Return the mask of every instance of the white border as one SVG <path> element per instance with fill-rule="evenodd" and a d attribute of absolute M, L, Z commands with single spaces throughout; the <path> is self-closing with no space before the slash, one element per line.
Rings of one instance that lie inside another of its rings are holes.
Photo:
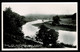
<path fill-rule="evenodd" d="M 24 50 L 28 51 L 35 50 L 35 51 L 40 50 L 57 50 L 55 51 L 64 50 L 62 51 L 67 50 L 78 50 L 78 8 L 77 6 L 77 10 L 76 21 L 76 25 L 77 37 L 77 48 L 16 48 L 10 49 L 12 48 L 6 49 L 4 49 L 3 46 L 3 11 L 0 12 L 2 13 L 1 16 L 2 17 L 1 20 L 2 24 L 1 22 L 2 29 L 0 30 L 2 30 L 2 34 L 0 35 L 2 35 L 1 40 L 2 38 L 1 42 L 2 40 L 2 47 L 1 45 L 2 49 L 0 50 L 5 51 L 15 51 L 13 50 L 18 51 L 26 51 Z M 69 4 L 77 4 L 78 7 L 78 2 L 14 2 L 16 3 L 12 2 L 2 2 L 1 4 L 1 8 L 3 4 L 16 4 L 14 3 L 19 4 L 66 4 L 64 3 Z M 3 9 L 2 7 L 1 11 Z"/>
<path fill-rule="evenodd" d="M 64 3 L 69 4 L 77 4 L 79 2 L 2 2 L 2 4 L 66 4 Z"/>

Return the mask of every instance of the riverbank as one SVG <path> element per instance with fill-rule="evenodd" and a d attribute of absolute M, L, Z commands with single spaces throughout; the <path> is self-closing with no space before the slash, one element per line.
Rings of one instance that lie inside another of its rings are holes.
<path fill-rule="evenodd" d="M 43 24 L 47 27 L 51 29 L 60 30 L 72 31 L 76 31 L 76 26 L 70 25 L 61 24 L 56 26 L 53 26 L 52 24 L 48 22 L 46 22 L 42 23 L 32 24 L 37 27 L 38 27 Z"/>

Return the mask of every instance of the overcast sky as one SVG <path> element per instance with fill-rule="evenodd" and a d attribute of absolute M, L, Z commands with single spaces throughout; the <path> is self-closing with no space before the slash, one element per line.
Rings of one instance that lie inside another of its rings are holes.
<path fill-rule="evenodd" d="M 25 2 L 27 3 L 2 3 L 2 10 L 5 10 L 6 7 L 11 7 L 12 11 L 13 11 L 21 15 L 35 14 L 72 14 L 76 12 L 77 12 L 77 3 L 75 2 L 76 3 L 72 2 L 74 3 L 67 2 L 69 3 L 57 3 L 53 2 L 49 3 L 50 2 L 46 3 L 31 3 Z"/>

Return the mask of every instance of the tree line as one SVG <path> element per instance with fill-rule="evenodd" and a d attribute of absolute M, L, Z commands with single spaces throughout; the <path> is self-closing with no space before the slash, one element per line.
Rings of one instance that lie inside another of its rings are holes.
<path fill-rule="evenodd" d="M 12 11 L 10 7 L 8 9 L 7 7 L 5 11 L 3 11 L 3 43 L 6 44 L 13 44 L 22 43 L 24 41 L 22 40 L 24 35 L 21 30 L 21 26 L 27 22 L 24 20 L 26 18 L 24 16 L 20 16 L 20 15 Z"/>

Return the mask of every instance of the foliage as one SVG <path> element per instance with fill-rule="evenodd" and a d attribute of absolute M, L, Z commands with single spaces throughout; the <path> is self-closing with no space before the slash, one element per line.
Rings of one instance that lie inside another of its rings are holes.
<path fill-rule="evenodd" d="M 69 44 L 60 43 L 60 45 L 62 45 L 66 47 L 72 48 L 76 48 L 76 46 Z"/>
<path fill-rule="evenodd" d="M 43 42 L 43 46 L 48 46 L 50 44 L 56 44 L 56 42 L 58 38 L 58 31 L 57 33 L 54 29 L 50 29 L 45 26 L 46 25 L 41 25 L 40 28 L 39 32 L 35 35 L 37 35 L 36 39 Z"/>
<path fill-rule="evenodd" d="M 4 27 L 3 28 L 4 38 L 3 36 L 4 40 L 4 44 L 7 43 L 5 44 L 10 44 L 14 43 L 12 44 L 18 43 L 22 43 L 23 42 L 22 38 L 23 40 L 23 35 L 24 35 L 21 30 L 21 26 L 25 23 L 27 22 L 25 21 L 24 20 L 25 17 L 24 16 L 20 16 L 20 15 L 12 11 L 11 8 L 6 8 L 5 12 L 4 10 L 3 13 L 3 21 Z"/>
<path fill-rule="evenodd" d="M 72 16 L 72 20 L 76 20 L 76 14 L 75 12 Z"/>
<path fill-rule="evenodd" d="M 53 20 L 52 25 L 60 24 L 59 21 L 60 21 L 60 17 L 56 16 L 52 18 L 54 19 Z"/>

